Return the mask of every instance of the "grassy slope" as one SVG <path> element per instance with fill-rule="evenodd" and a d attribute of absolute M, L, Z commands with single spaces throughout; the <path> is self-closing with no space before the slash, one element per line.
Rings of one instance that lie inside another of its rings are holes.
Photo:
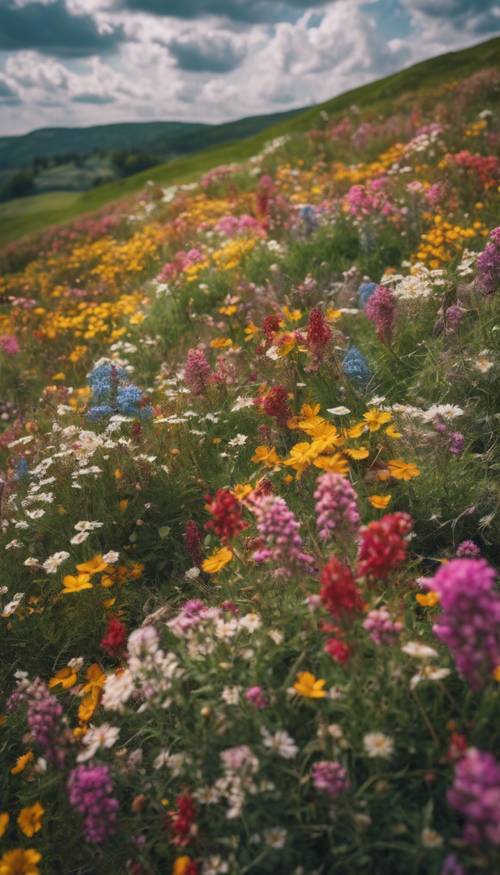
<path fill-rule="evenodd" d="M 324 110 L 330 114 L 341 113 L 354 104 L 363 107 L 369 106 L 375 111 L 404 93 L 431 87 L 458 76 L 464 77 L 483 67 L 498 65 L 500 36 L 462 51 L 448 53 L 420 63 L 384 78 L 352 90 L 277 124 L 254 136 L 207 149 L 192 155 L 181 157 L 121 180 L 103 185 L 84 193 L 53 193 L 11 201 L 0 207 L 0 245 L 51 225 L 69 220 L 83 213 L 97 210 L 108 203 L 141 190 L 149 179 L 164 185 L 185 182 L 219 164 L 244 160 L 257 152 L 267 140 L 290 132 L 305 131 L 312 127 L 319 111 Z"/>

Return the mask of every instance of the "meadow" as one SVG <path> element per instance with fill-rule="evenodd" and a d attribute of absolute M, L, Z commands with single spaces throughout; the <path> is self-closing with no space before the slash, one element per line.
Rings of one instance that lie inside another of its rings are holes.
<path fill-rule="evenodd" d="M 365 91 L 287 121 L 287 131 L 221 148 L 225 163 L 212 166 L 216 152 L 179 160 L 180 166 L 129 180 L 128 196 L 6 246 L 0 253 L 1 661 L 0 875 L 247 875 L 493 875 L 500 870 L 500 596 L 495 581 L 499 557 L 500 231 L 498 227 L 500 74 L 485 44 L 458 67 L 435 58 L 424 77 L 407 70 Z M 76 210 L 76 202 L 54 202 L 54 210 Z"/>

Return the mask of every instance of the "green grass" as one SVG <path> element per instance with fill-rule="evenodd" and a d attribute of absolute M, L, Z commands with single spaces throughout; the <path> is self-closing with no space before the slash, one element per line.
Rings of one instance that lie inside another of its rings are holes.
<path fill-rule="evenodd" d="M 405 95 L 408 101 L 412 93 L 426 91 L 431 95 L 433 88 L 457 77 L 463 78 L 482 68 L 499 65 L 500 36 L 479 45 L 433 58 L 376 81 L 347 92 L 279 123 L 254 136 L 207 149 L 194 154 L 174 159 L 124 179 L 105 184 L 84 193 L 64 192 L 52 193 L 14 200 L 0 206 L 0 246 L 52 225 L 68 221 L 82 214 L 98 210 L 107 204 L 140 191 L 149 180 L 165 185 L 187 182 L 219 164 L 242 161 L 257 153 L 267 141 L 284 134 L 306 131 L 313 127 L 320 111 L 325 111 L 332 115 L 339 114 L 355 104 L 359 107 L 369 107 L 374 115 L 387 111 L 398 97 Z"/>

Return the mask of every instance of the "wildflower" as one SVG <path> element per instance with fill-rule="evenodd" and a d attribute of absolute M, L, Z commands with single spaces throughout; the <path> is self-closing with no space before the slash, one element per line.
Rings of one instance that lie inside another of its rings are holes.
<path fill-rule="evenodd" d="M 18 757 L 14 766 L 10 770 L 10 774 L 15 775 L 20 773 L 27 767 L 28 763 L 32 761 L 34 756 L 32 751 L 29 751 L 24 754 Z"/>
<path fill-rule="evenodd" d="M 363 387 L 369 383 L 373 375 L 366 359 L 360 350 L 356 346 L 352 345 L 348 349 L 345 354 L 342 361 L 342 369 L 346 377 L 356 383 Z"/>
<path fill-rule="evenodd" d="M 360 529 L 360 545 L 358 559 L 358 573 L 363 576 L 374 577 L 381 580 L 386 578 L 389 573 L 405 561 L 407 553 L 407 544 L 403 537 L 411 531 L 413 522 L 410 516 L 405 513 L 387 514 L 379 520 L 370 523 Z"/>
<path fill-rule="evenodd" d="M 465 540 L 458 545 L 456 551 L 456 558 L 476 559 L 480 558 L 480 550 L 478 546 L 471 540 Z"/>
<path fill-rule="evenodd" d="M 63 728 L 63 708 L 56 698 L 50 693 L 48 687 L 39 680 L 35 680 L 27 690 L 28 705 L 27 712 L 27 723 L 34 743 L 42 749 L 44 757 L 49 761 L 61 766 L 65 758 L 65 750 L 61 740 Z"/>
<path fill-rule="evenodd" d="M 361 309 L 365 309 L 368 302 L 378 288 L 379 288 L 375 282 L 364 282 L 359 285 L 358 291 L 358 299 L 359 305 Z"/>
<path fill-rule="evenodd" d="M 273 827 L 264 831 L 264 838 L 266 843 L 270 848 L 277 849 L 283 848 L 286 842 L 287 834 L 287 830 L 277 827 Z"/>
<path fill-rule="evenodd" d="M 404 645 L 401 649 L 401 651 L 414 658 L 424 660 L 436 658 L 438 657 L 437 651 L 433 648 L 420 642 L 412 641 Z"/>
<path fill-rule="evenodd" d="M 376 645 L 388 645 L 393 644 L 400 634 L 403 627 L 402 623 L 392 619 L 389 612 L 385 607 L 370 611 L 362 625 Z"/>
<path fill-rule="evenodd" d="M 113 835 L 116 829 L 118 809 L 119 805 L 117 800 L 112 796 L 113 786 L 108 765 L 79 765 L 70 771 L 67 786 L 69 802 L 83 817 L 84 837 L 91 844 L 102 844 L 109 836 Z"/>
<path fill-rule="evenodd" d="M 307 345 L 313 356 L 315 368 L 319 365 L 327 347 L 332 337 L 332 332 L 319 308 L 314 308 L 310 311 L 307 328 Z"/>
<path fill-rule="evenodd" d="M 437 593 L 431 590 L 428 594 L 417 594 L 415 598 L 420 606 L 424 607 L 433 607 L 439 603 L 439 597 Z"/>
<path fill-rule="evenodd" d="M 370 296 L 364 308 L 366 316 L 375 324 L 377 335 L 382 342 L 388 344 L 390 343 L 395 322 L 396 302 L 392 293 L 386 286 L 378 286 Z"/>
<path fill-rule="evenodd" d="M 57 671 L 53 677 L 49 680 L 48 687 L 51 689 L 57 686 L 60 686 L 64 689 L 69 689 L 77 682 L 77 672 L 69 665 Z"/>
<path fill-rule="evenodd" d="M 266 748 L 284 759 L 294 759 L 299 750 L 293 739 L 286 730 L 279 730 L 272 734 L 264 727 L 261 727 L 261 732 L 263 739 L 263 743 Z"/>
<path fill-rule="evenodd" d="M 315 507 L 316 515 L 316 520 L 320 538 L 326 540 L 337 531 L 351 533 L 356 532 L 359 526 L 360 518 L 357 503 L 357 496 L 349 481 L 345 478 L 338 474 L 328 472 L 318 478 L 314 497 L 316 501 Z"/>
<path fill-rule="evenodd" d="M 443 846 L 443 837 L 438 833 L 434 830 L 430 828 L 424 828 L 421 832 L 421 841 L 423 846 L 431 849 L 435 848 L 439 848 Z"/>
<path fill-rule="evenodd" d="M 448 802 L 465 820 L 463 838 L 467 844 L 475 846 L 485 843 L 500 847 L 500 764 L 492 754 L 470 747 L 456 765 L 453 784 L 447 795 Z"/>
<path fill-rule="evenodd" d="M 202 569 L 209 574 L 213 574 L 217 573 L 221 570 L 233 559 L 233 551 L 227 547 L 223 547 L 216 551 L 209 557 L 202 562 Z"/>
<path fill-rule="evenodd" d="M 274 495 L 265 495 L 255 500 L 253 506 L 259 532 L 265 542 L 265 546 L 259 548 L 253 555 L 254 561 L 259 562 L 271 561 L 280 566 L 276 572 L 286 577 L 291 575 L 291 569 L 299 567 L 311 568 L 313 564 L 313 557 L 304 552 L 302 539 L 299 532 L 300 524 L 283 499 Z"/>
<path fill-rule="evenodd" d="M 363 738 L 363 745 L 367 755 L 371 758 L 377 758 L 390 759 L 394 752 L 394 743 L 392 738 L 380 732 L 372 732 L 366 734 Z"/>
<path fill-rule="evenodd" d="M 327 694 L 324 688 L 326 681 L 322 679 L 317 679 L 314 675 L 309 672 L 299 672 L 297 675 L 297 679 L 293 686 L 293 688 L 298 695 L 308 698 L 316 699 L 317 698 L 325 698 Z"/>
<path fill-rule="evenodd" d="M 86 749 L 77 756 L 77 762 L 83 762 L 92 758 L 99 749 L 109 749 L 113 747 L 117 740 L 119 735 L 119 728 L 112 726 L 106 722 L 100 725 L 101 726 L 89 728 L 81 741 Z"/>
<path fill-rule="evenodd" d="M 0 838 L 2 838 L 8 826 L 10 818 L 9 814 L 5 812 L 0 813 Z"/>
<path fill-rule="evenodd" d="M 443 866 L 441 870 L 440 875 L 466 875 L 465 870 L 455 854 L 451 853 L 446 856 Z"/>
<path fill-rule="evenodd" d="M 434 633 L 450 650 L 459 671 L 473 690 L 480 689 L 500 661 L 500 599 L 495 590 L 495 571 L 484 559 L 455 559 L 441 566 L 433 578 L 425 585 L 438 593 L 442 610 L 433 628 Z"/>
<path fill-rule="evenodd" d="M 389 504 L 391 500 L 391 495 L 379 495 L 375 494 L 368 497 L 368 501 L 374 508 L 379 509 L 385 509 Z"/>
<path fill-rule="evenodd" d="M 288 420 L 291 416 L 291 411 L 288 402 L 288 394 L 285 388 L 281 384 L 271 388 L 264 397 L 262 401 L 262 408 L 267 415 L 276 419 L 278 425 L 282 427 L 286 426 Z"/>
<path fill-rule="evenodd" d="M 351 572 L 349 568 L 333 556 L 322 570 L 320 579 L 321 585 L 320 596 L 324 605 L 333 617 L 337 619 L 354 614 L 362 608 L 362 599 Z"/>
<path fill-rule="evenodd" d="M 211 371 L 210 366 L 207 361 L 203 350 L 198 348 L 193 348 L 188 351 L 184 374 L 184 379 L 191 392 L 195 395 L 203 395 L 207 390 L 210 381 Z"/>
<path fill-rule="evenodd" d="M 24 835 L 31 838 L 35 833 L 41 830 L 42 826 L 42 821 L 45 810 L 39 801 L 30 806 L 22 808 L 17 819 L 19 827 Z"/>
<path fill-rule="evenodd" d="M 188 845 L 195 837 L 197 833 L 197 826 L 195 822 L 196 812 L 196 807 L 193 797 L 188 793 L 182 793 L 177 796 L 175 801 L 176 809 L 169 814 L 170 826 L 174 836 L 173 841 L 174 845 L 182 847 Z"/>
<path fill-rule="evenodd" d="M 497 290 L 500 285 L 500 229 L 498 227 L 491 231 L 489 242 L 477 260 L 477 283 L 481 291 L 487 295 L 493 294 Z"/>
<path fill-rule="evenodd" d="M 324 645 L 324 651 L 336 662 L 342 665 L 347 663 L 351 656 L 351 649 L 345 642 L 338 638 L 329 638 Z"/>
<path fill-rule="evenodd" d="M 40 870 L 37 864 L 42 859 L 42 855 L 35 849 L 16 849 L 4 853 L 0 860 L 0 875 L 40 875 Z"/>
<path fill-rule="evenodd" d="M 437 666 L 427 664 L 421 667 L 417 673 L 410 679 L 410 688 L 413 689 L 422 681 L 428 680 L 435 681 L 442 680 L 450 675 L 451 673 L 450 669 L 437 667 Z"/>
<path fill-rule="evenodd" d="M 175 860 L 174 866 L 172 871 L 172 875 L 199 875 L 199 871 L 198 866 L 192 858 L 186 855 L 183 855 Z"/>
<path fill-rule="evenodd" d="M 251 461 L 263 465 L 268 468 L 274 468 L 280 464 L 280 459 L 274 447 L 262 445 L 257 447 Z"/>
<path fill-rule="evenodd" d="M 112 657 L 117 657 L 123 652 L 127 636 L 127 630 L 125 625 L 116 617 L 108 617 L 105 633 L 100 642 L 100 647 L 108 655 Z"/>
<path fill-rule="evenodd" d="M 55 574 L 59 567 L 70 555 L 67 551 L 60 551 L 48 557 L 42 564 L 43 569 L 49 574 Z"/>
<path fill-rule="evenodd" d="M 347 769 L 336 761 L 319 761 L 314 764 L 312 770 L 312 778 L 315 788 L 325 793 L 331 798 L 335 798 L 347 790 L 350 785 Z"/>
<path fill-rule="evenodd" d="M 393 415 L 385 411 L 378 410 L 377 408 L 372 408 L 363 414 L 363 419 L 368 426 L 370 432 L 375 432 L 379 430 L 383 424 L 390 422 Z"/>
<path fill-rule="evenodd" d="M 250 688 L 245 692 L 244 696 L 245 700 L 251 703 L 256 709 L 261 710 L 266 708 L 269 704 L 269 702 L 262 688 L 258 686 L 255 686 Z"/>
<path fill-rule="evenodd" d="M 233 540 L 238 534 L 246 528 L 248 524 L 243 519 L 241 513 L 241 507 L 239 502 L 229 490 L 225 489 L 218 489 L 214 498 L 207 497 L 207 509 L 213 518 L 205 524 L 205 529 L 214 531 L 223 543 Z"/>
<path fill-rule="evenodd" d="M 87 573 L 80 573 L 77 575 L 66 575 L 63 579 L 64 588 L 62 592 L 65 594 L 69 594 L 83 591 L 84 590 L 93 588 L 93 585 L 90 581 L 90 575 Z"/>

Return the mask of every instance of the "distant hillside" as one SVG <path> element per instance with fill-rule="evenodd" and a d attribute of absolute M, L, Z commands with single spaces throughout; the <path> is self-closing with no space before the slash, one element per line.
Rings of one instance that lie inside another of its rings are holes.
<path fill-rule="evenodd" d="M 475 46 L 436 57 L 404 69 L 399 72 L 357 88 L 303 111 L 298 110 L 273 116 L 260 116 L 216 126 L 203 126 L 202 136 L 179 132 L 179 139 L 186 137 L 184 148 L 164 162 L 123 179 L 111 181 L 84 192 L 66 189 L 28 197 L 13 199 L 0 205 L 0 245 L 47 227 L 99 209 L 109 203 L 142 190 L 149 179 L 163 186 L 190 181 L 219 164 L 245 160 L 258 153 L 269 140 L 278 136 L 309 131 L 317 124 L 320 114 L 326 112 L 331 118 L 340 117 L 354 105 L 360 108 L 369 108 L 372 113 L 388 113 L 397 100 L 405 100 L 410 107 L 414 96 L 424 91 L 430 95 L 447 81 L 463 78 L 478 70 L 500 65 L 500 37 Z"/>
<path fill-rule="evenodd" d="M 160 160 L 172 155 L 182 154 L 255 134 L 268 127 L 301 111 L 295 110 L 289 112 L 243 118 L 233 122 L 215 125 L 200 123 L 170 122 L 121 123 L 80 128 L 55 127 L 38 129 L 24 135 L 0 138 L 0 171 L 21 169 L 31 166 L 34 159 L 68 155 L 87 156 L 94 152 L 105 153 L 115 150 L 139 150 L 154 155 Z"/>

